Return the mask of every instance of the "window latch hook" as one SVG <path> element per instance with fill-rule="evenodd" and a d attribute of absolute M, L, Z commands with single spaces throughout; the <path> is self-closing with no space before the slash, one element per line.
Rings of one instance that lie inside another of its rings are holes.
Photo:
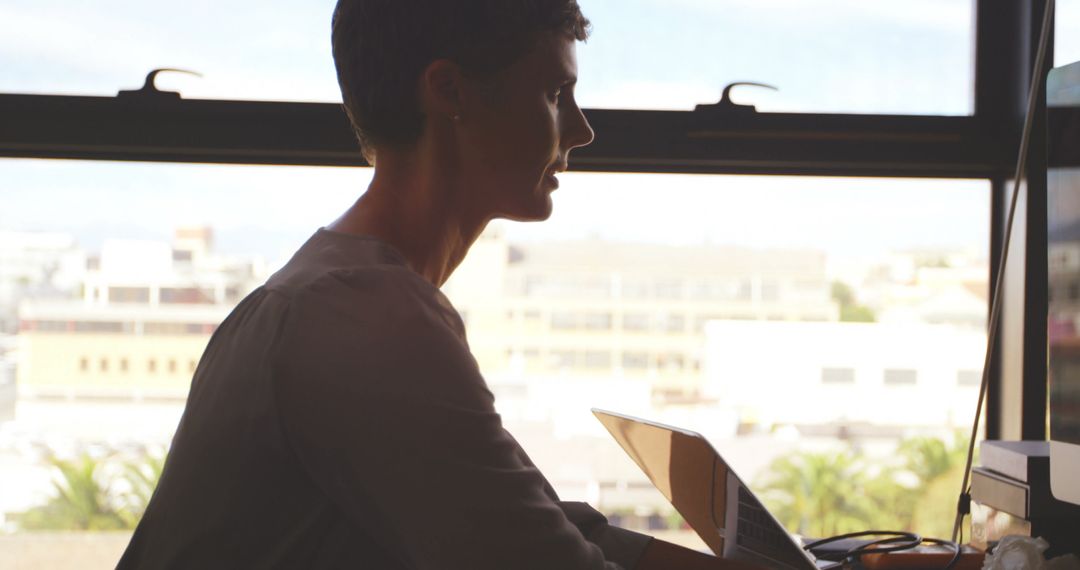
<path fill-rule="evenodd" d="M 778 88 L 772 85 L 756 82 L 739 81 L 730 83 L 723 89 L 722 96 L 719 102 L 711 104 L 698 104 L 695 108 L 695 112 L 725 113 L 736 112 L 756 112 L 756 108 L 754 105 L 740 104 L 733 102 L 730 97 L 731 92 L 734 87 L 741 86 L 752 86 L 761 87 L 773 90 L 778 90 Z"/>
<path fill-rule="evenodd" d="M 180 93 L 175 91 L 163 91 L 157 88 L 155 81 L 158 74 L 164 72 L 176 72 L 189 74 L 198 77 L 203 77 L 200 73 L 190 70 L 174 68 L 157 68 L 150 71 L 147 75 L 143 86 L 137 90 L 123 90 L 119 91 L 118 96 L 159 97 L 167 97 L 171 99 L 177 99 L 181 98 Z"/>

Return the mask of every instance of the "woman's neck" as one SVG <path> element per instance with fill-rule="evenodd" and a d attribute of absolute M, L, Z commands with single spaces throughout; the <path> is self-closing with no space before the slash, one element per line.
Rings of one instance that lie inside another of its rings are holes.
<path fill-rule="evenodd" d="M 464 258 L 472 244 L 484 229 L 490 218 L 472 215 L 461 207 L 469 201 L 457 199 L 462 190 L 453 172 L 432 164 L 420 164 L 403 156 L 380 154 L 373 179 L 367 190 L 343 215 L 327 227 L 335 231 L 372 236 L 389 244 L 403 254 L 411 268 L 435 286 L 440 288 Z"/>

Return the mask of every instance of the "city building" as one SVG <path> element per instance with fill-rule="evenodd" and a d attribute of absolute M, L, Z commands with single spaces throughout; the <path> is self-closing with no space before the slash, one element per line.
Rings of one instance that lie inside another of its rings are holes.
<path fill-rule="evenodd" d="M 76 431 L 83 437 L 107 442 L 130 438 L 168 443 L 184 404 L 198 361 L 212 333 L 240 299 L 266 278 L 262 266 L 250 260 L 234 260 L 213 254 L 210 228 L 180 228 L 173 243 L 106 239 L 99 256 L 89 258 L 80 287 L 81 297 L 61 300 L 26 300 L 20 305 L 16 376 L 16 420 L 43 434 L 69 434 Z M 91 422 L 71 422 L 72 416 L 102 416 Z"/>
<path fill-rule="evenodd" d="M 931 431 L 949 438 L 950 431 L 969 428 L 975 412 L 986 347 L 986 332 L 980 328 L 928 323 L 769 322 L 711 321 L 706 327 L 705 394 L 736 414 L 738 421 L 732 430 L 773 430 L 780 426 L 794 426 L 807 434 L 828 434 L 844 438 L 867 436 L 898 440 L 909 434 Z"/>
<path fill-rule="evenodd" d="M 839 308 L 831 298 L 824 254 L 816 251 L 754 249 L 714 245 L 680 246 L 608 242 L 596 240 L 539 243 L 510 243 L 497 225 L 481 237 L 444 289 L 466 321 L 471 348 L 491 384 L 515 384 L 531 379 L 556 377 L 642 379 L 648 383 L 652 398 L 661 403 L 692 403 L 701 397 L 701 368 L 705 324 L 711 320 L 837 321 Z"/>

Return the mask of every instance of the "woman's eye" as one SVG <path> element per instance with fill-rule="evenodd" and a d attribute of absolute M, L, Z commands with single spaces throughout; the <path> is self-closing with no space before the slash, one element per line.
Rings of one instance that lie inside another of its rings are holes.
<path fill-rule="evenodd" d="M 562 91 L 561 88 L 552 92 L 551 97 L 552 101 L 554 102 L 558 102 L 560 96 Z"/>

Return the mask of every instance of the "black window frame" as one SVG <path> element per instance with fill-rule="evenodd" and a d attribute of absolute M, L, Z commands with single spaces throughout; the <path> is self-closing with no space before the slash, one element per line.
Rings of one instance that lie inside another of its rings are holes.
<path fill-rule="evenodd" d="M 585 109 L 585 114 L 598 134 L 593 144 L 576 152 L 570 168 L 577 171 L 937 178 L 977 178 L 991 181 L 990 276 L 996 275 L 1003 223 L 1045 0 L 975 0 L 974 114 L 960 117 L 931 116 L 759 113 Z M 198 163 L 329 166 L 366 166 L 340 104 L 322 103 L 189 100 L 171 95 L 114 97 L 0 94 L 0 157 Z M 1026 236 L 1024 251 L 1009 262 L 1009 271 L 1021 271 L 1024 287 L 1004 294 L 1018 300 L 1005 308 L 1006 319 L 992 365 L 986 428 L 987 437 L 1046 438 L 1045 154 L 1035 145 L 1026 175 L 1028 198 L 1026 212 L 1015 229 Z M 1001 347 L 1022 346 L 1020 380 L 1003 380 Z M 1033 135 L 1038 141 L 1046 125 L 1037 123 Z M 1010 420 L 1019 408 L 1019 424 Z"/>

